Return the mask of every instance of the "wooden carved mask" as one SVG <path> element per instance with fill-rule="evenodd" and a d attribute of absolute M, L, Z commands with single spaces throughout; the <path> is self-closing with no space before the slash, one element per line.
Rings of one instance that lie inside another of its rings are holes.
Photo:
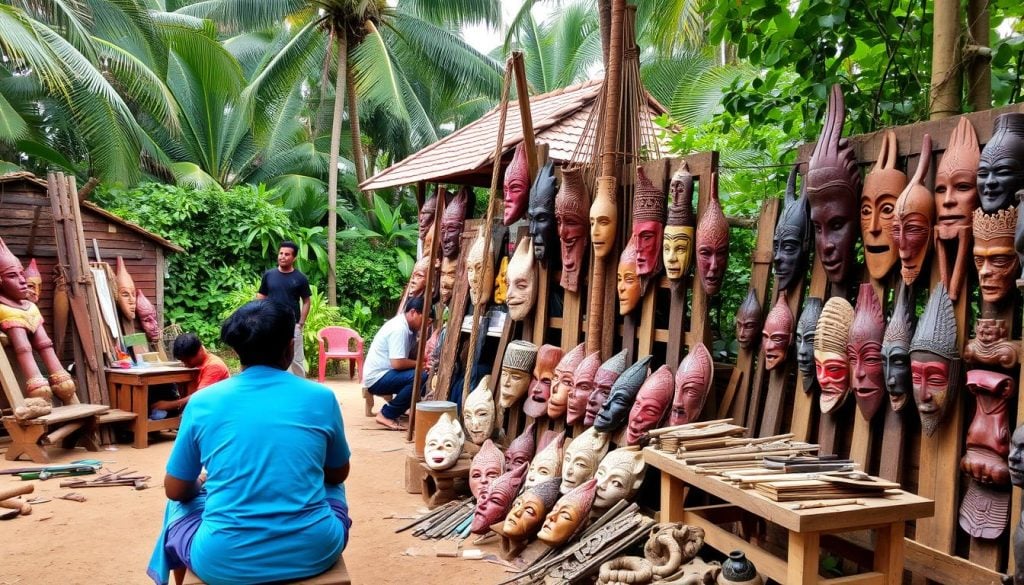
<path fill-rule="evenodd" d="M 599 177 L 597 185 L 597 193 L 590 208 L 590 237 L 595 256 L 599 258 L 604 258 L 611 254 L 614 248 L 618 221 L 618 211 L 616 201 L 616 192 L 617 184 L 614 177 Z"/>
<path fill-rule="evenodd" d="M 460 249 L 460 240 L 469 206 L 469 187 L 462 186 L 454 198 L 444 209 L 441 226 L 441 247 L 443 258 L 456 259 Z"/>
<path fill-rule="evenodd" d="M 845 104 L 839 85 L 834 85 L 830 94 L 823 129 L 810 159 L 806 181 L 811 220 L 814 227 L 816 251 L 830 281 L 834 283 L 843 282 L 855 264 L 854 247 L 857 236 L 857 210 L 861 188 L 861 178 L 852 146 L 841 137 L 845 116 Z"/>
<path fill-rule="evenodd" d="M 516 540 L 525 540 L 536 534 L 541 528 L 547 514 L 554 506 L 560 494 L 559 490 L 560 478 L 556 478 L 536 485 L 527 489 L 514 501 L 502 527 L 502 531 L 506 537 Z"/>
<path fill-rule="evenodd" d="M 814 343 L 814 356 L 817 380 L 821 389 L 819 400 L 821 413 L 830 413 L 841 407 L 849 392 L 850 385 L 849 366 L 847 358 L 847 342 L 854 315 L 854 310 L 847 300 L 840 297 L 832 297 L 824 305 L 816 327 Z"/>
<path fill-rule="evenodd" d="M 783 208 L 776 226 L 773 238 L 773 263 L 779 290 L 789 290 L 800 280 L 806 270 L 811 235 L 806 196 L 796 197 L 796 182 L 799 166 L 794 164 L 788 179 Z"/>
<path fill-rule="evenodd" d="M 736 339 L 741 347 L 749 350 L 757 342 L 758 334 L 762 329 L 762 319 L 763 315 L 761 305 L 757 298 L 757 292 L 751 287 L 744 301 L 737 311 L 735 327 Z"/>
<path fill-rule="evenodd" d="M 599 352 L 593 352 L 584 359 L 577 367 L 573 373 L 573 379 L 572 388 L 569 394 L 566 415 L 566 424 L 575 424 L 579 422 L 584 422 L 587 409 L 587 403 L 594 389 L 595 378 L 601 363 Z"/>
<path fill-rule="evenodd" d="M 541 529 L 536 536 L 538 540 L 552 547 L 556 547 L 565 543 L 586 525 L 595 496 L 596 490 L 596 480 L 591 479 L 575 488 L 561 497 L 546 518 Z M 564 479 L 562 487 L 564 493 Z"/>
<path fill-rule="evenodd" d="M 535 454 L 536 446 L 534 435 L 534 429 L 535 423 L 529 423 L 522 433 L 511 442 L 506 450 L 504 458 L 504 467 L 507 469 L 517 468 L 521 465 L 530 463 Z"/>
<path fill-rule="evenodd" d="M 504 472 L 504 461 L 501 451 L 489 438 L 483 444 L 479 452 L 473 457 L 470 468 L 470 473 L 468 482 L 470 490 L 474 498 L 479 500 L 492 481 Z"/>
<path fill-rule="evenodd" d="M 886 390 L 889 396 L 890 404 L 893 411 L 899 411 L 905 406 L 907 399 L 912 393 L 912 384 L 910 360 L 910 346 L 914 331 L 914 314 L 908 300 L 908 288 L 901 284 L 896 294 L 896 303 L 883 337 L 882 350 Z"/>
<path fill-rule="evenodd" d="M 432 227 L 436 211 L 438 200 L 438 196 L 432 196 L 425 201 L 418 214 L 418 231 L 420 240 L 426 241 L 427 233 Z M 424 249 L 429 251 L 429 247 L 424 246 Z M 445 195 L 447 194 L 442 190 Z"/>
<path fill-rule="evenodd" d="M 1020 424 L 1014 431 L 1011 437 L 1011 448 L 1008 457 L 1008 465 L 1011 482 L 1015 486 L 1020 487 L 1024 487 L 1024 424 Z"/>
<path fill-rule="evenodd" d="M 506 472 L 492 481 L 482 498 L 478 499 L 470 529 L 473 534 L 484 534 L 488 532 L 491 525 L 504 520 L 522 484 L 526 474 L 526 466 L 522 465 L 518 468 Z"/>
<path fill-rule="evenodd" d="M 554 252 L 560 249 L 558 242 L 558 231 L 555 215 L 555 205 L 556 187 L 552 161 L 548 161 L 539 171 L 530 193 L 528 210 L 529 226 L 529 233 L 533 240 L 535 258 L 546 267 L 558 267 L 560 259 Z"/>
<path fill-rule="evenodd" d="M 536 454 L 530 464 L 525 483 L 525 488 L 530 488 L 541 483 L 554 479 L 561 480 L 564 432 L 552 435 L 550 439 Z"/>
<path fill-rule="evenodd" d="M 638 253 L 636 248 L 637 240 L 633 237 L 622 252 L 619 260 L 617 274 L 617 290 L 620 316 L 630 314 L 639 304 L 642 294 L 642 286 L 640 277 L 638 273 L 637 262 Z"/>
<path fill-rule="evenodd" d="M 696 234 L 697 272 L 705 292 L 709 296 L 718 294 L 725 276 L 728 258 L 729 242 L 729 227 L 718 198 L 717 173 L 712 173 L 711 179 L 712 183 L 711 197 L 709 202 L 700 218 Z"/>
<path fill-rule="evenodd" d="M 626 435 L 626 445 L 637 445 L 644 434 L 650 430 L 657 427 L 662 420 L 672 401 L 674 388 L 673 374 L 667 365 L 663 365 L 646 379 L 638 392 L 629 414 Z"/>
<path fill-rule="evenodd" d="M 457 259 L 444 258 L 441 265 L 440 286 L 440 297 L 442 303 L 447 304 L 451 298 L 456 280 L 457 266 Z"/>
<path fill-rule="evenodd" d="M 897 160 L 897 141 L 895 132 L 889 130 L 885 132 L 876 163 L 872 170 L 866 175 L 861 196 L 861 230 L 867 267 L 872 279 L 879 280 L 884 279 L 898 259 L 898 251 L 892 237 L 892 225 L 896 216 L 895 212 L 897 199 L 908 183 L 907 175 L 896 168 Z"/>
<path fill-rule="evenodd" d="M 526 393 L 533 379 L 532 374 L 534 368 L 538 347 L 532 343 L 520 340 L 510 342 L 503 358 L 499 387 L 500 394 L 499 403 L 503 409 L 509 408 L 521 399 Z"/>
<path fill-rule="evenodd" d="M 565 450 L 562 465 L 562 482 L 560 490 L 564 494 L 592 479 L 600 461 L 607 453 L 610 439 L 608 435 L 599 431 L 592 426 L 573 439 Z"/>
<path fill-rule="evenodd" d="M 666 219 L 666 198 L 660 187 L 655 186 L 645 173 L 642 167 L 638 166 L 633 209 L 632 237 L 636 240 L 637 254 L 637 272 L 643 278 L 660 272 L 662 259 L 660 251 L 663 242 L 664 226 Z"/>
<path fill-rule="evenodd" d="M 714 369 L 711 354 L 703 343 L 698 343 L 679 364 L 675 377 L 675 389 L 668 422 L 669 427 L 694 422 L 699 418 L 708 394 L 712 385 Z"/>
<path fill-rule="evenodd" d="M 1016 279 L 1020 272 L 1019 260 L 1013 245 L 1014 233 L 1017 227 L 1019 209 L 1015 205 L 992 214 L 985 214 L 982 209 L 975 210 L 973 217 L 973 230 L 974 242 L 973 251 L 974 261 L 978 274 L 982 299 L 989 304 L 1000 304 L 1016 286 Z"/>
<path fill-rule="evenodd" d="M 440 419 L 427 431 L 424 453 L 425 464 L 431 469 L 442 470 L 452 468 L 463 451 L 465 437 L 461 425 L 447 413 L 442 413 Z"/>
<path fill-rule="evenodd" d="M 554 376 L 554 369 L 563 356 L 563 352 L 559 347 L 551 345 L 543 345 L 539 349 L 534 370 L 534 380 L 530 388 L 528 398 L 524 403 L 523 410 L 529 416 L 537 418 L 547 415 L 547 402 L 550 397 L 552 383 Z"/>
<path fill-rule="evenodd" d="M 847 345 L 847 357 L 849 361 L 852 388 L 858 409 L 865 420 L 871 420 L 881 404 L 885 393 L 885 382 L 882 346 L 885 323 L 880 302 L 871 283 L 862 283 L 859 289 L 856 307 Z"/>
<path fill-rule="evenodd" d="M 940 281 L 933 289 L 910 346 L 910 352 L 913 393 L 921 419 L 922 431 L 928 436 L 932 436 L 956 398 L 957 389 L 960 383 L 961 363 L 957 346 L 957 325 L 952 303 L 944 286 Z"/>
<path fill-rule="evenodd" d="M 122 315 L 130 321 L 134 320 L 136 316 L 136 286 L 130 274 L 127 270 L 123 258 L 118 255 L 117 260 L 116 282 L 117 286 L 117 303 Z"/>
<path fill-rule="evenodd" d="M 608 397 L 594 421 L 594 428 L 602 432 L 613 432 L 621 428 L 626 421 L 638 392 L 647 376 L 648 366 L 653 356 L 648 355 L 642 358 L 624 371 L 616 380 Z"/>
<path fill-rule="evenodd" d="M 490 388 L 490 375 L 485 375 L 474 390 L 467 395 L 463 408 L 463 424 L 469 440 L 476 445 L 480 445 L 491 436 L 494 429 L 495 418 L 495 406 L 492 392 Z"/>
<path fill-rule="evenodd" d="M 1006 460 L 1010 450 L 1010 430 L 1007 410 L 1008 402 L 1015 392 L 1015 383 L 1013 378 L 1005 374 L 983 370 L 972 370 L 967 372 L 967 388 L 976 398 L 976 408 L 974 417 L 967 432 L 965 454 L 960 463 L 960 469 L 972 479 L 962 500 L 959 512 L 959 524 L 971 537 L 989 539 L 999 538 L 1006 528 L 1009 511 L 1009 498 L 1010 470 Z"/>
<path fill-rule="evenodd" d="M 913 284 L 923 268 L 932 239 L 932 227 L 935 215 L 935 206 L 934 197 L 924 182 L 930 165 L 931 151 L 931 135 L 925 134 L 923 138 L 920 160 L 915 174 L 896 202 L 896 218 L 892 225 L 893 239 L 896 244 L 901 261 L 901 274 L 906 285 Z"/>
<path fill-rule="evenodd" d="M 607 399 L 615 382 L 626 368 L 626 350 L 622 350 L 603 363 L 598 369 L 594 378 L 594 387 L 587 401 L 586 412 L 584 423 L 587 427 L 593 425 L 596 418 Z"/>
<path fill-rule="evenodd" d="M 964 352 L 964 358 L 968 363 L 979 364 L 1008 369 L 1015 368 L 1019 362 L 1017 344 L 1010 342 L 1008 338 L 1009 330 L 1005 319 L 992 319 L 978 318 L 975 324 L 975 337 L 967 342 Z"/>
<path fill-rule="evenodd" d="M 762 345 L 765 357 L 765 366 L 767 370 L 772 370 L 784 363 L 793 337 L 794 317 L 789 307 L 784 290 L 780 295 L 775 305 L 766 317 L 762 338 Z"/>
<path fill-rule="evenodd" d="M 466 268 L 471 302 L 473 306 L 485 304 L 489 301 L 490 293 L 490 279 L 493 271 L 491 258 L 484 255 L 484 250 L 486 243 L 485 236 L 481 228 L 466 257 Z"/>
<path fill-rule="evenodd" d="M 424 291 L 426 282 L 427 275 L 431 260 L 430 256 L 424 256 L 415 263 L 407 285 L 407 298 L 422 295 Z"/>
<path fill-rule="evenodd" d="M 41 295 L 42 279 L 35 258 L 31 258 L 27 268 L 24 273 L 28 288 L 27 293 L 27 300 L 37 305 Z"/>
<path fill-rule="evenodd" d="M 508 291 L 506 302 L 510 318 L 515 321 L 523 320 L 533 309 L 536 298 L 537 290 L 534 266 L 534 256 L 533 243 L 529 237 L 521 239 L 507 269 Z"/>
<path fill-rule="evenodd" d="M 503 190 L 503 199 L 504 203 L 503 222 L 506 227 L 523 218 L 526 211 L 529 198 L 529 190 L 530 182 L 527 155 L 524 142 L 520 142 L 515 149 L 514 155 L 505 172 Z"/>
<path fill-rule="evenodd" d="M 979 206 L 977 183 L 977 171 L 980 155 L 980 149 L 974 128 L 965 116 L 961 118 L 952 135 L 936 171 L 934 197 L 937 218 L 935 227 L 936 247 L 943 281 L 950 293 L 951 299 L 955 301 L 964 281 L 974 212 Z M 952 246 L 953 259 L 948 258 L 947 242 Z"/>
<path fill-rule="evenodd" d="M 980 206 L 987 213 L 991 214 L 1014 205 L 1016 193 L 1024 188 L 1024 113 L 1007 113 L 997 117 L 994 124 L 992 136 L 981 153 L 977 170 L 977 185 L 980 196 Z"/>
<path fill-rule="evenodd" d="M 814 344 L 817 325 L 823 306 L 822 299 L 813 297 L 805 300 L 803 309 L 798 322 L 796 334 L 797 363 L 798 369 L 803 374 L 802 381 L 803 389 L 805 393 L 811 392 L 817 383 L 815 371 L 814 350 Z"/>
<path fill-rule="evenodd" d="M 673 176 L 670 185 L 671 200 L 668 208 L 667 223 L 664 230 L 663 261 L 667 276 L 671 280 L 677 280 L 689 273 L 693 258 L 695 231 L 695 221 L 692 204 L 694 182 L 693 175 L 689 173 L 687 164 L 684 160 L 680 167 Z"/>
<path fill-rule="evenodd" d="M 589 224 L 588 212 L 590 205 L 589 198 L 580 168 L 563 166 L 561 187 L 555 199 L 555 214 L 561 254 L 562 274 L 560 282 L 564 289 L 577 292 L 579 277 L 588 247 Z"/>
<path fill-rule="evenodd" d="M 156 308 L 150 301 L 140 288 L 136 290 L 136 313 L 138 317 L 142 328 L 150 342 L 156 343 L 162 341 L 162 327 L 158 317 Z"/>
<path fill-rule="evenodd" d="M 551 419 L 556 419 L 564 417 L 566 413 L 569 396 L 573 389 L 573 374 L 586 355 L 584 342 L 580 344 L 564 355 L 555 367 L 551 390 L 547 405 L 547 416 Z"/>
<path fill-rule="evenodd" d="M 597 481 L 595 500 L 593 506 L 597 509 L 606 510 L 621 501 L 633 498 L 644 479 L 645 464 L 640 450 L 621 448 L 610 451 L 601 461 L 593 478 Z"/>

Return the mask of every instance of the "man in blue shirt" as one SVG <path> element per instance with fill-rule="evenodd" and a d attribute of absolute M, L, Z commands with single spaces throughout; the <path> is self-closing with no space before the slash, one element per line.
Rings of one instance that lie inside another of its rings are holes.
<path fill-rule="evenodd" d="M 324 572 L 335 563 L 347 542 L 350 523 L 343 482 L 349 473 L 350 452 L 337 399 L 329 389 L 286 372 L 292 358 L 293 316 L 286 306 L 266 300 L 250 302 L 234 313 L 222 326 L 221 339 L 236 351 L 243 367 L 241 374 L 208 387 L 191 398 L 168 463 L 164 486 L 169 500 L 164 527 L 147 573 L 160 585 L 166 585 L 168 570 L 183 575 L 185 565 L 210 585 L 240 585 L 306 578 Z"/>

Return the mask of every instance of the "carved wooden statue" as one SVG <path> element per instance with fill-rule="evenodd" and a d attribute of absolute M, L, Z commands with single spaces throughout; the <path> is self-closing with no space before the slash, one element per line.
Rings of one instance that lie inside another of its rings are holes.
<path fill-rule="evenodd" d="M 913 177 L 896 202 L 896 218 L 892 225 L 893 240 L 896 244 L 901 261 L 901 273 L 904 283 L 908 285 L 912 285 L 920 273 L 928 253 L 932 238 L 932 227 L 935 215 L 935 207 L 934 196 L 925 184 L 931 157 L 931 139 L 929 134 L 924 134 L 921 150 L 921 155 L 917 169 Z"/>
<path fill-rule="evenodd" d="M 528 210 L 529 226 L 529 232 L 534 244 L 534 253 L 537 261 L 548 268 L 557 269 L 560 262 L 560 256 L 554 252 L 561 250 L 558 241 L 558 230 L 555 217 L 555 210 L 556 182 L 553 172 L 553 161 L 548 161 L 539 171 L 530 193 Z"/>
<path fill-rule="evenodd" d="M 551 437 L 545 446 L 539 449 L 530 464 L 524 486 L 529 488 L 543 482 L 557 478 L 561 482 L 564 431 Z"/>
<path fill-rule="evenodd" d="M 821 134 L 810 159 L 806 178 L 807 196 L 809 200 L 811 220 L 815 231 L 816 256 L 821 261 L 830 282 L 842 284 L 855 265 L 854 247 L 857 236 L 858 205 L 861 188 L 861 179 L 852 145 L 842 139 L 842 131 L 845 120 L 845 103 L 839 85 L 833 85 L 829 98 L 825 120 Z"/>
<path fill-rule="evenodd" d="M 492 277 L 493 279 L 493 267 L 492 252 L 485 257 L 484 250 L 486 246 L 486 237 L 481 228 L 466 257 L 466 268 L 469 285 L 469 293 L 472 306 L 486 305 L 490 299 Z"/>
<path fill-rule="evenodd" d="M 477 454 L 473 457 L 470 468 L 470 473 L 468 482 L 470 490 L 474 498 L 479 500 L 482 493 L 486 491 L 491 482 L 503 473 L 505 468 L 503 455 L 500 450 L 489 438 L 483 444 Z"/>
<path fill-rule="evenodd" d="M 548 512 L 552 510 L 560 495 L 559 489 L 561 478 L 555 478 L 526 489 L 513 503 L 509 512 L 506 517 L 502 527 L 502 531 L 506 537 L 515 540 L 526 540 L 534 536 L 541 528 Z"/>
<path fill-rule="evenodd" d="M 861 197 L 861 231 L 867 268 L 872 279 L 881 280 L 887 276 L 898 258 L 898 251 L 892 237 L 892 226 L 896 215 L 895 211 L 897 199 L 908 183 L 907 175 L 897 168 L 897 141 L 895 131 L 887 130 L 884 134 L 876 164 L 866 176 Z"/>
<path fill-rule="evenodd" d="M 424 293 L 427 275 L 431 260 L 430 256 L 423 256 L 414 264 L 413 269 L 407 284 L 406 291 L 406 298 L 410 298 L 414 296 L 420 296 Z"/>
<path fill-rule="evenodd" d="M 526 474 L 526 464 L 515 469 L 507 471 L 492 481 L 487 489 L 478 499 L 470 529 L 473 534 L 485 534 L 489 531 L 492 524 L 503 521 L 522 485 Z"/>
<path fill-rule="evenodd" d="M 633 498 L 644 479 L 645 464 L 642 453 L 639 449 L 620 448 L 610 451 L 601 461 L 594 476 L 597 481 L 594 509 L 605 510 L 624 500 L 629 500 Z"/>
<path fill-rule="evenodd" d="M 986 365 L 991 367 L 1011 369 L 1016 367 L 1019 362 L 1017 344 L 1009 340 L 1009 330 L 1005 319 L 992 319 L 978 318 L 975 325 L 975 337 L 967 342 L 964 352 L 964 360 L 970 363 Z"/>
<path fill-rule="evenodd" d="M 27 300 L 28 288 L 21 262 L 10 250 L 4 241 L 0 238 L 0 327 L 7 335 L 19 367 L 25 379 L 25 398 L 39 398 L 50 404 L 54 393 L 65 403 L 77 402 L 74 379 L 63 367 L 43 326 L 43 319 L 36 304 Z M 49 374 L 49 378 L 44 378 L 35 359 L 36 352 Z M 47 414 L 40 409 L 39 414 Z"/>
<path fill-rule="evenodd" d="M 908 396 L 912 396 L 912 388 L 910 358 L 910 346 L 914 331 L 914 320 L 913 309 L 908 298 L 908 288 L 901 284 L 896 294 L 896 303 L 883 337 L 882 348 L 886 389 L 892 410 L 898 412 L 905 406 Z"/>
<path fill-rule="evenodd" d="M 637 241 L 637 272 L 643 279 L 660 272 L 662 257 L 659 251 L 663 243 L 664 227 L 666 220 L 666 196 L 660 187 L 654 185 L 646 175 L 642 167 L 638 166 L 633 207 L 632 237 Z"/>
<path fill-rule="evenodd" d="M 627 445 L 638 445 L 643 435 L 652 429 L 656 428 L 663 419 L 672 402 L 674 390 L 674 377 L 667 365 L 662 365 L 644 381 L 630 410 L 625 438 Z"/>
<path fill-rule="evenodd" d="M 432 227 L 437 207 L 438 200 L 438 196 L 433 196 L 426 199 L 423 204 L 418 213 L 418 234 L 420 240 L 426 241 L 427 233 Z M 424 245 L 424 250 L 430 249 Z"/>
<path fill-rule="evenodd" d="M 584 343 L 581 343 L 564 355 L 555 367 L 551 387 L 551 391 L 547 405 L 547 416 L 553 420 L 563 418 L 566 413 L 569 396 L 573 389 L 573 375 L 576 369 L 586 356 Z"/>
<path fill-rule="evenodd" d="M 610 433 L 615 431 L 622 427 L 626 420 L 638 392 L 647 376 L 648 368 L 652 356 L 648 355 L 642 358 L 624 371 L 616 380 L 607 399 L 603 405 L 594 422 L 594 426 L 598 431 Z"/>
<path fill-rule="evenodd" d="M 500 394 L 499 403 L 503 409 L 509 408 L 521 399 L 527 392 L 533 379 L 533 374 L 538 349 L 536 345 L 526 341 L 516 340 L 509 343 L 503 358 L 499 388 Z"/>
<path fill-rule="evenodd" d="M 805 300 L 803 309 L 798 322 L 796 334 L 797 363 L 798 369 L 802 374 L 802 384 L 805 394 L 813 391 L 817 383 L 814 356 L 814 344 L 817 325 L 823 306 L 822 299 L 813 297 Z"/>
<path fill-rule="evenodd" d="M 141 326 L 148 340 L 152 343 L 160 343 L 162 340 L 162 327 L 155 307 L 141 289 L 137 289 L 136 294 L 136 312 Z"/>
<path fill-rule="evenodd" d="M 509 226 L 522 218 L 526 212 L 529 196 L 530 181 L 526 148 L 525 143 L 521 141 L 517 146 L 512 159 L 505 171 L 503 189 L 503 199 L 504 203 L 503 222 L 505 226 Z"/>
<path fill-rule="evenodd" d="M 1013 246 L 1014 234 L 1018 221 L 1019 208 L 1012 206 L 992 214 L 986 214 L 981 209 L 975 210 L 973 225 L 974 244 L 973 249 L 974 262 L 978 273 L 982 300 L 991 305 L 1001 305 L 1015 287 L 1015 281 L 1020 273 L 1020 263 Z"/>
<path fill-rule="evenodd" d="M 594 477 L 598 464 L 608 451 L 610 439 L 608 434 L 600 432 L 592 426 L 573 439 L 565 449 L 562 464 L 562 482 L 560 490 L 564 494 L 577 487 Z"/>
<path fill-rule="evenodd" d="M 729 227 L 718 198 L 718 192 L 717 173 L 712 173 L 712 182 L 711 197 L 699 221 L 696 234 L 697 272 L 705 293 L 710 296 L 718 293 L 724 280 L 728 261 L 729 239 Z"/>
<path fill-rule="evenodd" d="M 992 135 L 981 153 L 977 170 L 977 182 L 980 198 L 980 205 L 984 212 L 991 214 L 1014 205 L 1016 195 L 1024 186 L 1024 128 L 1024 113 L 1006 113 L 995 118 Z"/>
<path fill-rule="evenodd" d="M 506 301 L 510 318 L 516 322 L 527 317 L 533 309 L 537 294 L 537 288 L 533 244 L 529 237 L 521 239 L 509 264 L 507 272 L 508 282 L 508 293 Z"/>
<path fill-rule="evenodd" d="M 788 179 L 783 208 L 776 226 L 773 238 L 773 263 L 778 289 L 782 291 L 791 290 L 806 273 L 811 237 L 809 210 L 806 196 L 796 197 L 796 183 L 799 165 L 794 165 Z"/>
<path fill-rule="evenodd" d="M 588 248 L 590 199 L 588 195 L 581 168 L 562 166 L 562 183 L 555 200 L 555 215 L 560 243 L 562 270 L 560 283 L 564 289 L 574 292 L 578 291 L 579 278 Z"/>
<path fill-rule="evenodd" d="M 712 356 L 704 344 L 699 341 L 679 364 L 675 377 L 675 389 L 668 421 L 669 427 L 697 421 L 700 415 L 712 384 L 714 371 Z"/>
<path fill-rule="evenodd" d="M 136 287 L 133 279 L 127 270 L 123 257 L 117 256 L 117 267 L 115 279 L 117 286 L 117 304 L 123 316 L 129 323 L 134 321 L 136 317 Z"/>
<path fill-rule="evenodd" d="M 562 488 L 564 495 L 560 498 L 546 518 L 541 529 L 537 535 L 537 539 L 551 547 L 556 547 L 565 543 L 578 533 L 586 525 L 596 493 L 596 480 L 592 479 L 583 483 L 565 494 L 563 481 Z"/>
<path fill-rule="evenodd" d="M 440 419 L 427 431 L 424 453 L 424 461 L 427 467 L 436 470 L 449 469 L 455 465 L 463 450 L 465 438 L 461 425 L 447 413 L 442 413 Z"/>
<path fill-rule="evenodd" d="M 632 237 L 620 256 L 617 273 L 617 290 L 620 315 L 628 315 L 636 309 L 642 296 L 642 282 L 638 273 L 637 262 L 638 254 L 636 237 Z"/>
<path fill-rule="evenodd" d="M 966 452 L 960 463 L 960 469 L 972 479 L 961 504 L 958 523 L 970 535 L 977 538 L 994 539 L 1000 537 L 1006 526 L 1009 509 L 1010 472 L 1007 463 L 1010 445 L 1010 429 L 1007 409 L 1010 398 L 1015 394 L 1016 384 L 1013 378 L 1004 374 L 983 370 L 971 370 L 967 372 L 967 388 L 976 397 L 976 411 L 966 435 Z"/>
<path fill-rule="evenodd" d="M 924 311 L 918 322 L 917 329 L 910 348 L 913 393 L 921 419 L 922 431 L 928 436 L 932 436 L 957 398 L 957 389 L 961 381 L 962 367 L 957 345 L 957 325 L 952 303 L 944 286 L 940 281 L 933 289 Z"/>
<path fill-rule="evenodd" d="M 824 305 L 816 327 L 814 343 L 814 357 L 817 379 L 821 389 L 819 400 L 821 413 L 830 413 L 842 406 L 849 392 L 850 385 L 849 366 L 847 355 L 847 342 L 854 315 L 854 310 L 847 300 L 840 297 L 832 297 Z"/>
<path fill-rule="evenodd" d="M 589 398 L 594 390 L 596 376 L 601 363 L 599 352 L 593 352 L 584 359 L 576 368 L 572 376 L 572 388 L 569 394 L 566 415 L 566 423 L 571 425 L 584 422 Z"/>
<path fill-rule="evenodd" d="M 25 276 L 28 288 L 27 293 L 27 300 L 37 305 L 41 296 L 42 282 L 42 277 L 35 258 L 31 258 L 28 266 L 25 271 Z"/>
<path fill-rule="evenodd" d="M 530 423 L 524 428 L 523 432 L 510 443 L 505 453 L 505 469 L 512 469 L 524 464 L 529 464 L 535 455 L 536 445 L 534 433 L 535 423 Z"/>
<path fill-rule="evenodd" d="M 749 287 L 747 296 L 736 312 L 735 332 L 737 341 L 742 348 L 749 350 L 754 346 L 758 338 L 758 334 L 762 329 L 762 320 L 763 314 L 761 305 L 758 299 L 755 289 Z"/>
<path fill-rule="evenodd" d="M 867 420 L 871 420 L 880 407 L 885 395 L 885 382 L 882 346 L 885 323 L 880 302 L 871 283 L 861 283 L 859 290 L 853 321 L 849 334 L 847 349 L 851 379 L 851 387 L 860 413 Z"/>
<path fill-rule="evenodd" d="M 441 250 L 443 258 L 456 259 L 460 250 L 460 239 L 463 231 L 469 205 L 470 192 L 468 187 L 461 187 L 457 194 L 445 208 L 442 216 L 441 229 Z"/>
<path fill-rule="evenodd" d="M 585 426 L 592 426 L 608 397 L 615 382 L 626 368 L 626 350 L 622 350 L 603 363 L 598 369 L 594 379 L 594 387 L 587 401 L 586 414 L 584 422 Z"/>
<path fill-rule="evenodd" d="M 480 445 L 493 434 L 496 417 L 494 397 L 490 387 L 490 375 L 485 375 L 474 390 L 467 395 L 463 407 L 463 424 L 467 437 L 473 444 Z"/>
<path fill-rule="evenodd" d="M 552 382 L 554 378 L 554 369 L 563 356 L 563 352 L 559 347 L 545 344 L 538 351 L 534 372 L 534 380 L 529 391 L 528 398 L 524 403 L 523 410 L 528 416 L 536 418 L 545 416 L 547 411 L 547 402 L 550 398 Z"/>
<path fill-rule="evenodd" d="M 977 172 L 980 156 L 980 149 L 974 128 L 966 117 L 961 117 L 949 139 L 949 143 L 936 171 L 934 196 L 937 217 L 935 228 L 935 244 L 942 280 L 950 294 L 951 300 L 956 301 L 965 280 L 972 235 L 971 229 L 974 212 L 979 206 L 977 182 Z"/>
<path fill-rule="evenodd" d="M 788 354 L 788 350 L 793 338 L 794 316 L 789 307 L 786 293 L 783 289 L 776 303 L 765 319 L 764 329 L 762 333 L 762 345 L 765 357 L 765 364 L 766 370 L 772 370 L 784 363 Z"/>
<path fill-rule="evenodd" d="M 688 274 L 692 264 L 695 233 L 695 219 L 692 204 L 694 182 L 693 175 L 689 172 L 687 164 L 684 160 L 672 178 L 670 184 L 671 201 L 668 208 L 667 221 L 664 232 L 663 259 L 667 277 L 674 281 Z"/>

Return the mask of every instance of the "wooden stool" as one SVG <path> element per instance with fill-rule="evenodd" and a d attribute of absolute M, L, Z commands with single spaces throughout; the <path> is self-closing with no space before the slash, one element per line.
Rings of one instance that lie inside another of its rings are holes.
<path fill-rule="evenodd" d="M 343 556 L 339 556 L 338 561 L 329 569 L 325 572 L 315 576 L 299 580 L 279 582 L 297 585 L 351 585 L 351 580 L 344 561 Z M 183 585 L 206 585 L 203 581 L 190 570 L 186 574 Z"/>
<path fill-rule="evenodd" d="M 12 416 L 3 417 L 3 424 L 12 441 L 5 454 L 6 460 L 15 461 L 23 454 L 36 463 L 47 463 L 51 460 L 42 446 L 60 443 L 65 448 L 73 448 L 76 444 L 80 444 L 90 451 L 98 451 L 96 436 L 99 415 L 110 409 L 104 405 L 78 404 L 54 407 L 51 413 L 37 418 L 21 421 Z"/>
<path fill-rule="evenodd" d="M 367 417 L 373 417 L 374 413 L 373 411 L 375 395 L 371 394 L 367 387 L 362 387 L 362 393 L 365 403 L 364 415 Z M 393 397 L 393 395 L 390 394 L 386 395 L 380 395 L 380 397 L 384 399 L 385 403 L 389 402 Z"/>
<path fill-rule="evenodd" d="M 421 483 L 421 495 L 429 508 L 434 508 L 457 498 L 454 483 L 455 479 L 462 478 L 468 480 L 471 462 L 469 458 L 464 456 L 459 459 L 454 467 L 444 470 L 434 470 L 427 467 L 425 463 L 420 462 L 420 467 L 424 474 Z"/>

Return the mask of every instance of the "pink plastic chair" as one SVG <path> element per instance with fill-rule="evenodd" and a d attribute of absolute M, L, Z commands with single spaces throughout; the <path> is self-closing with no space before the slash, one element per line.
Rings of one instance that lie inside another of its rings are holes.
<path fill-rule="evenodd" d="M 337 326 L 328 326 L 318 331 L 319 355 L 318 382 L 324 383 L 327 361 L 331 359 L 349 360 L 349 370 L 350 378 L 355 379 L 354 369 L 358 368 L 359 382 L 363 376 L 364 345 L 363 340 L 357 332 L 348 328 Z"/>

